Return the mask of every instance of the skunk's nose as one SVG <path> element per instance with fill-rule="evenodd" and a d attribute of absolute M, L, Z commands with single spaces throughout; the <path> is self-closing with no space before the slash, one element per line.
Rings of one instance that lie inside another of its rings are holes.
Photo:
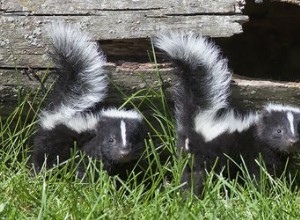
<path fill-rule="evenodd" d="M 127 156 L 130 152 L 130 150 L 128 149 L 122 149 L 120 152 L 121 155 L 123 156 Z"/>
<path fill-rule="evenodd" d="M 299 142 L 299 138 L 290 138 L 289 137 L 288 142 L 292 145 L 296 143 Z"/>

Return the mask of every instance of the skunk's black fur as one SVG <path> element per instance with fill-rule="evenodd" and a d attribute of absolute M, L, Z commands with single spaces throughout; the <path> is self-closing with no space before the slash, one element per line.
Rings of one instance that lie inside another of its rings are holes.
<path fill-rule="evenodd" d="M 105 169 L 112 175 L 126 172 L 125 168 L 128 164 L 135 163 L 141 155 L 144 149 L 144 139 L 145 131 L 142 116 L 135 110 L 99 109 L 99 104 L 105 99 L 108 84 L 106 73 L 103 68 L 106 61 L 103 53 L 98 51 L 97 44 L 91 41 L 90 37 L 78 28 L 74 26 L 62 23 L 54 23 L 48 30 L 53 48 L 51 56 L 58 73 L 59 77 L 53 91 L 53 95 L 49 102 L 48 106 L 41 112 L 37 132 L 34 138 L 33 157 L 34 168 L 39 172 L 43 166 L 50 168 L 63 162 L 70 159 L 74 146 L 86 155 L 103 162 Z M 78 175 L 82 176 L 83 172 Z"/>
<path fill-rule="evenodd" d="M 155 39 L 155 45 L 168 54 L 175 66 L 175 72 L 179 79 L 175 94 L 176 116 L 179 148 L 185 152 L 190 153 L 194 156 L 194 165 L 186 168 L 183 179 L 190 184 L 190 180 L 194 178 L 195 183 L 194 190 L 198 193 L 202 192 L 204 179 L 206 171 L 211 171 L 213 167 L 216 174 L 225 171 L 221 174 L 234 179 L 240 170 L 234 163 L 228 162 L 232 160 L 238 165 L 243 164 L 242 157 L 249 172 L 256 180 L 260 179 L 260 170 L 256 160 L 262 158 L 269 173 L 278 177 L 283 172 L 287 162 L 291 163 L 290 154 L 300 150 L 299 135 L 300 109 L 294 107 L 275 104 L 268 104 L 259 112 L 253 112 L 243 113 L 231 106 L 229 102 L 231 75 L 227 65 L 227 60 L 221 57 L 219 49 L 205 37 L 192 33 L 178 33 L 171 32 L 158 35 Z"/>

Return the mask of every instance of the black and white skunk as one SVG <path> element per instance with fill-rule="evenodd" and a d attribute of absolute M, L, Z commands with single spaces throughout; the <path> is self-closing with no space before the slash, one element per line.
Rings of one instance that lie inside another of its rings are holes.
<path fill-rule="evenodd" d="M 138 160 L 144 149 L 144 140 L 145 130 L 142 116 L 136 110 L 99 109 L 99 104 L 105 99 L 108 85 L 107 79 L 107 75 L 103 68 L 105 62 L 105 57 L 88 35 L 75 26 L 62 23 L 55 23 L 50 26 L 48 31 L 53 47 L 51 54 L 53 62 L 59 76 L 53 91 L 53 95 L 49 102 L 48 106 L 40 114 L 37 132 L 34 139 L 33 156 L 33 162 L 36 170 L 39 171 L 44 166 L 50 168 L 69 159 L 75 147 L 86 155 L 103 162 L 105 168 L 109 174 L 125 173 L 124 168 L 129 163 Z"/>
<path fill-rule="evenodd" d="M 176 87 L 175 96 L 176 115 L 178 138 L 178 147 L 194 155 L 194 165 L 185 169 L 183 180 L 188 182 L 194 177 L 196 192 L 202 192 L 205 171 L 211 171 L 215 164 L 214 171 L 220 173 L 223 169 L 229 173 L 223 172 L 223 176 L 235 178 L 239 171 L 238 166 L 228 163 L 230 157 L 238 165 L 243 163 L 242 158 L 250 174 L 258 180 L 260 179 L 260 170 L 256 161 L 261 156 L 269 173 L 275 176 L 280 176 L 284 170 L 287 162 L 291 162 L 290 154 L 300 150 L 299 132 L 300 108 L 276 104 L 268 104 L 259 112 L 251 111 L 243 113 L 232 107 L 229 101 L 230 91 L 230 84 L 232 75 L 228 69 L 227 60 L 221 57 L 219 49 L 206 38 L 190 32 L 186 33 L 171 32 L 158 35 L 154 41 L 156 47 L 166 52 L 174 64 L 176 74 L 179 79 L 179 83 Z"/>

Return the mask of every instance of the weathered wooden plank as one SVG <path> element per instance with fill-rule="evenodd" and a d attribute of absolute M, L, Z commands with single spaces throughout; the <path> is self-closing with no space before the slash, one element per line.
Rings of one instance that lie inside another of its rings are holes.
<path fill-rule="evenodd" d="M 265 102 L 275 102 L 288 104 L 298 106 L 300 106 L 300 83 L 290 82 L 279 82 L 262 80 L 244 79 L 238 76 L 235 76 L 232 84 L 232 91 L 233 101 L 240 106 L 255 108 L 259 109 Z M 152 64 L 123 63 L 123 65 L 108 64 L 106 67 L 111 74 L 112 83 L 128 94 L 132 94 L 138 90 L 141 89 L 153 87 L 157 87 L 159 83 L 159 79 Z M 17 86 L 16 74 L 14 70 L 8 70 L 0 69 L 0 114 L 2 116 L 8 115 L 17 104 L 17 98 L 18 86 L 24 96 L 29 91 L 38 87 L 40 84 L 32 74 L 32 72 L 29 74 L 30 78 L 26 75 L 23 81 Z M 169 64 L 160 64 L 159 70 L 164 82 L 165 89 L 170 92 L 176 82 L 176 78 L 172 72 L 172 69 Z M 113 104 L 120 103 L 120 94 L 113 90 L 109 95 L 108 102 Z M 40 78 L 46 71 L 38 71 L 33 70 Z M 45 86 L 49 86 L 49 84 L 53 82 L 53 78 L 49 78 Z M 1 79 L 2 75 L 9 76 L 9 80 L 6 81 L 7 77 Z M 20 70 L 21 73 L 25 71 Z"/>
<path fill-rule="evenodd" d="M 234 76 L 234 82 L 232 88 L 232 93 L 233 101 L 237 103 L 240 106 L 244 106 L 247 108 L 251 107 L 252 108 L 260 109 L 262 105 L 270 102 L 277 103 L 287 104 L 296 106 L 300 106 L 300 83 L 292 82 L 283 82 L 253 79 L 242 79 L 238 76 Z"/>
<path fill-rule="evenodd" d="M 50 70 L 22 69 L 18 69 L 18 71 L 10 69 L 0 69 L 0 116 L 4 118 L 11 113 L 18 104 L 18 91 L 21 95 L 21 98 L 31 93 L 31 100 L 34 95 L 31 91 L 34 91 L 41 86 L 40 80 L 46 75 L 50 75 L 42 86 L 43 92 L 39 93 L 37 101 L 42 98 L 45 92 L 54 81 L 54 76 Z M 121 89 L 126 94 L 130 95 L 140 89 L 144 89 L 157 86 L 159 83 L 159 79 L 156 72 L 154 71 L 155 67 L 150 63 L 142 64 L 125 62 L 121 65 L 116 65 L 113 63 L 108 63 L 105 67 L 110 74 L 110 91 L 106 103 L 113 105 L 121 104 L 123 101 L 118 90 Z M 170 73 L 171 68 L 162 68 L 166 65 L 164 64 L 158 66 L 162 67 L 161 74 L 167 88 L 174 79 L 176 77 Z M 19 80 L 18 81 L 18 77 L 23 79 Z M 116 89 L 117 86 L 120 89 Z"/>
<path fill-rule="evenodd" d="M 219 15 L 213 16 L 204 15 L 194 16 L 174 16 L 152 17 L 147 16 L 147 12 L 139 11 L 134 13 L 125 11 L 121 13 L 116 11 L 106 11 L 97 16 L 40 16 L 20 16 L 8 15 L 0 17 L 0 67 L 14 67 L 15 65 L 25 67 L 29 65 L 35 67 L 45 67 L 50 66 L 46 55 L 47 39 L 42 31 L 46 25 L 54 20 L 65 20 L 67 22 L 80 24 L 82 28 L 90 32 L 95 40 L 105 39 L 144 38 L 153 36 L 163 29 L 186 29 L 200 32 L 205 35 L 214 36 L 230 36 L 242 31 L 240 22 L 245 21 L 248 16 L 223 16 Z"/>
<path fill-rule="evenodd" d="M 96 15 L 104 11 L 114 10 L 123 11 L 135 11 L 139 10 L 144 11 L 148 11 L 148 14 L 164 15 L 169 14 L 190 14 L 195 13 L 199 14 L 210 13 L 224 13 L 228 14 L 237 13 L 235 5 L 237 1 L 233 0 L 216 0 L 212 1 L 202 0 L 187 1 L 177 0 L 167 0 L 163 1 L 157 0 L 119 0 L 115 1 L 109 0 L 70 0 L 62 2 L 61 0 L 44 0 L 40 1 L 32 0 L 3 0 L 2 5 L 2 10 L 7 13 L 40 14 L 50 14 L 57 15 L 70 14 L 68 15 L 77 14 L 83 14 Z"/>
<path fill-rule="evenodd" d="M 143 63 L 145 64 L 137 63 L 125 62 L 119 66 L 114 63 L 108 63 L 104 66 L 110 76 L 110 78 L 114 85 L 124 89 L 124 91 L 128 91 L 132 92 L 139 89 L 143 89 L 147 87 L 152 87 L 158 84 L 158 79 L 154 64 L 150 63 Z M 43 81 L 43 78 L 47 75 L 48 77 L 44 86 L 46 87 L 53 82 L 55 78 L 55 74 L 52 73 L 52 69 L 40 70 L 42 69 L 36 69 L 18 68 L 17 70 L 13 69 L 2 69 L 0 66 L 0 102 L 10 101 L 6 98 L 11 96 L 16 97 L 18 87 L 25 90 L 35 89 L 41 85 L 41 81 Z M 173 74 L 170 74 L 171 68 L 165 68 L 171 65 L 169 64 L 156 64 L 160 68 L 161 66 L 162 77 L 165 82 L 169 82 L 174 81 L 175 77 Z"/>

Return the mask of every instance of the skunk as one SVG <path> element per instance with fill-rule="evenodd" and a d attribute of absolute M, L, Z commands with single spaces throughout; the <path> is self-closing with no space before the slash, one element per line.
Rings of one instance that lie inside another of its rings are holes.
<path fill-rule="evenodd" d="M 175 110 L 178 138 L 178 146 L 182 151 L 193 155 L 193 165 L 187 167 L 183 175 L 183 181 L 192 187 L 196 193 L 203 193 L 203 185 L 206 175 L 206 171 L 213 171 L 220 174 L 224 170 L 222 175 L 229 178 L 235 178 L 240 171 L 239 166 L 244 164 L 253 178 L 258 181 L 260 180 L 260 170 L 257 161 L 262 158 L 269 173 L 277 177 L 282 174 L 287 163 L 292 163 L 291 154 L 300 150 L 299 132 L 300 108 L 278 104 L 268 104 L 260 111 L 241 111 L 230 104 L 230 85 L 232 75 L 229 70 L 227 59 L 223 58 L 219 49 L 205 37 L 192 33 L 169 32 L 157 35 L 154 41 L 156 47 L 167 53 L 175 67 L 175 73 L 178 77 L 178 83 L 175 89 Z"/>
<path fill-rule="evenodd" d="M 72 153 L 77 149 L 85 155 L 102 162 L 106 171 L 112 175 L 124 173 L 125 164 L 136 162 L 141 155 L 144 149 L 144 143 L 145 129 L 143 119 L 141 114 L 134 110 L 119 110 L 114 108 L 106 109 L 102 106 L 99 110 L 99 104 L 105 99 L 108 85 L 107 78 L 107 74 L 103 67 L 106 61 L 102 51 L 98 51 L 97 43 L 92 42 L 90 37 L 75 26 L 62 23 L 53 23 L 48 30 L 49 35 L 53 46 L 53 50 L 50 54 L 59 77 L 53 90 L 53 95 L 50 99 L 47 107 L 40 112 L 37 131 L 33 141 L 33 151 L 32 156 L 35 169 L 39 172 L 44 165 L 47 169 L 59 164 L 71 158 Z M 79 176 L 84 175 L 84 169 L 79 169 Z"/>

